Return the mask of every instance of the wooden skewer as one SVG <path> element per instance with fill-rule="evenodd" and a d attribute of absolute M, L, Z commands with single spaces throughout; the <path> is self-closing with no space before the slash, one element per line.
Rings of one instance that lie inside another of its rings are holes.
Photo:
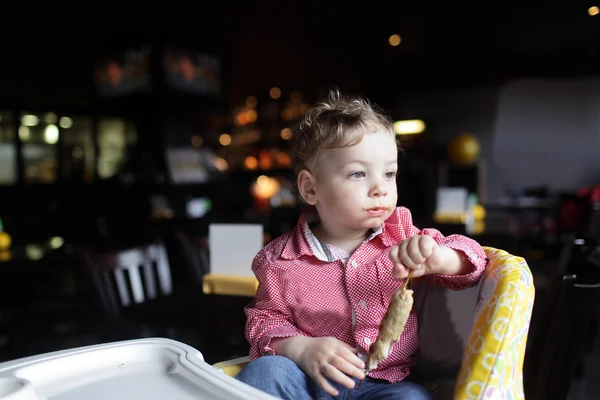
<path fill-rule="evenodd" d="M 402 291 L 404 291 L 406 289 L 409 282 L 412 276 L 413 270 L 410 270 L 404 282 L 402 287 Z"/>
<path fill-rule="evenodd" d="M 413 270 L 410 270 L 402 285 L 401 290 L 403 292 L 405 291 L 412 276 Z M 358 390 L 360 390 L 361 387 L 364 381 L 364 380 L 365 379 L 361 380 L 357 389 Z M 367 373 L 367 366 L 365 366 L 365 377 Z"/>
<path fill-rule="evenodd" d="M 360 382 L 358 387 L 357 390 L 360 390 L 361 387 L 364 381 L 364 380 L 363 378 Z M 365 369 L 366 371 L 366 368 Z"/>

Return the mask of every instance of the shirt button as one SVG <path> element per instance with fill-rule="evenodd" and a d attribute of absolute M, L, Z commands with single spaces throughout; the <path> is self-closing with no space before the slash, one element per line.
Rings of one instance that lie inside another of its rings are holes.
<path fill-rule="evenodd" d="M 367 302 L 364 300 L 360 300 L 359 304 L 361 308 L 366 309 L 367 309 Z"/>
<path fill-rule="evenodd" d="M 355 268 L 357 265 L 356 261 L 354 260 L 353 259 L 350 263 L 353 268 Z"/>
<path fill-rule="evenodd" d="M 364 341 L 365 345 L 368 346 L 372 343 L 371 342 L 370 338 L 366 337 L 365 337 L 363 341 Z"/>

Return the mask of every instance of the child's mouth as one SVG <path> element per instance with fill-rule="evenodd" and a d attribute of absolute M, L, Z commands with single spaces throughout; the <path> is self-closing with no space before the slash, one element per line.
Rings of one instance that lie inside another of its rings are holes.
<path fill-rule="evenodd" d="M 389 209 L 389 207 L 370 207 L 372 208 L 364 209 L 367 214 L 371 216 L 379 216 L 385 214 Z"/>

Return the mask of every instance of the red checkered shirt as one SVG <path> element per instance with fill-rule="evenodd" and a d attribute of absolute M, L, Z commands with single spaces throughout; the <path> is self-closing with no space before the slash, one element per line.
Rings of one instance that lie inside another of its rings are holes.
<path fill-rule="evenodd" d="M 254 258 L 252 269 L 260 283 L 255 297 L 245 310 L 247 316 L 246 337 L 251 346 L 250 359 L 255 359 L 266 354 L 275 354 L 270 345 L 272 338 L 290 337 L 302 335 L 313 337 L 332 336 L 358 349 L 363 361 L 370 346 L 377 338 L 379 325 L 393 295 L 403 282 L 393 277 L 389 252 L 392 247 L 407 238 L 419 234 L 432 236 L 438 244 L 462 251 L 473 265 L 473 271 L 464 275 L 428 275 L 423 277 L 452 289 L 462 289 L 475 285 L 482 275 L 487 262 L 484 250 L 476 241 L 461 235 L 444 236 L 435 229 L 419 229 L 413 226 L 411 212 L 403 207 L 397 207 L 394 213 L 351 255 L 336 247 L 320 243 L 312 233 L 308 225 L 306 212 L 301 215 L 295 229 L 271 241 Z M 419 345 L 417 316 L 412 312 L 400 339 L 396 344 L 388 358 L 379 363 L 378 368 L 370 373 L 371 377 L 395 382 L 403 380 L 410 372 L 410 367 L 415 364 L 415 354 Z"/>

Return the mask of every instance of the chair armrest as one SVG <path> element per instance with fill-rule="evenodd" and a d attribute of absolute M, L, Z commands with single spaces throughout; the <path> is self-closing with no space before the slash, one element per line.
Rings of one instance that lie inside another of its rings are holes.
<path fill-rule="evenodd" d="M 512 255 L 505 251 L 484 246 L 489 262 L 483 280 L 473 326 L 468 339 L 455 388 L 454 399 L 476 399 L 501 398 L 524 399 L 523 378 L 523 366 L 527 339 L 535 294 L 532 274 L 526 262 L 523 258 Z"/>

